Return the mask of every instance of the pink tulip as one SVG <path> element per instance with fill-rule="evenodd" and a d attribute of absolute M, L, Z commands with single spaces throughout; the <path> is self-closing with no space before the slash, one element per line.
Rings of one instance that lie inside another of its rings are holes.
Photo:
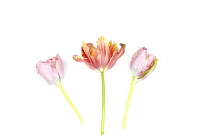
<path fill-rule="evenodd" d="M 65 98 L 70 106 L 73 110 L 82 124 L 84 124 L 84 122 L 81 116 L 76 108 L 71 101 L 63 88 L 61 84 L 61 80 L 64 76 L 64 73 L 63 62 L 59 55 L 57 53 L 56 57 L 51 58 L 46 61 L 39 61 L 36 65 L 37 71 L 40 76 L 50 85 L 54 85 L 58 86 L 62 93 Z"/>
<path fill-rule="evenodd" d="M 145 79 L 154 69 L 157 63 L 157 61 L 156 57 L 151 54 L 147 54 L 147 50 L 144 46 L 143 48 L 139 49 L 133 56 L 130 63 L 130 68 L 134 77 L 135 75 L 137 78 L 138 79 Z"/>
<path fill-rule="evenodd" d="M 125 129 L 126 128 L 128 113 L 130 103 L 134 87 L 135 84 L 139 81 L 144 79 L 153 71 L 156 66 L 158 59 L 154 56 L 151 54 L 147 54 L 147 50 L 144 46 L 143 48 L 139 49 L 133 56 L 130 63 L 130 68 L 133 74 L 130 86 L 130 90 L 129 91 L 127 100 L 124 114 L 123 121 L 123 127 L 121 128 Z"/>
<path fill-rule="evenodd" d="M 90 43 L 87 43 L 83 42 L 82 51 L 82 57 L 80 57 L 76 55 L 73 56 L 73 59 L 78 62 L 83 62 L 90 68 L 94 70 L 97 70 L 101 72 L 104 71 L 111 69 L 115 64 L 118 59 L 124 54 L 125 48 L 126 45 L 121 43 L 120 45 L 121 47 L 119 51 L 115 42 L 113 44 L 112 41 L 108 42 L 106 38 L 101 36 L 98 40 L 97 43 L 97 48 L 92 45 L 94 44 Z"/>
<path fill-rule="evenodd" d="M 39 61 L 36 65 L 37 71 L 40 76 L 50 85 L 59 85 L 61 83 L 61 79 L 64 77 L 64 73 L 63 64 L 62 60 L 58 54 L 57 53 L 56 57 L 51 58 L 46 61 Z"/>

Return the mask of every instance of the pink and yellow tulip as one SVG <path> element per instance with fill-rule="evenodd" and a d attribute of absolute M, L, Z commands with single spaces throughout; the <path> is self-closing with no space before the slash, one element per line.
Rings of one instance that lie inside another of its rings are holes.
<path fill-rule="evenodd" d="M 98 40 L 97 43 L 97 47 L 94 47 L 92 43 L 89 43 L 83 42 L 82 49 L 82 57 L 80 57 L 76 55 L 73 56 L 73 59 L 78 62 L 84 62 L 90 69 L 99 71 L 101 73 L 102 87 L 102 106 L 101 125 L 101 135 L 105 134 L 104 133 L 105 117 L 105 86 L 104 73 L 105 71 L 110 69 L 114 66 L 117 61 L 124 53 L 126 45 L 124 44 L 120 44 L 121 48 L 119 49 L 118 50 L 117 43 L 112 43 L 112 41 L 108 42 L 106 38 L 101 36 Z"/>
<path fill-rule="evenodd" d="M 118 59 L 124 54 L 125 48 L 125 44 L 120 44 L 121 47 L 120 50 L 117 48 L 117 44 L 114 42 L 113 44 L 112 41 L 108 42 L 106 38 L 101 36 L 98 40 L 97 43 L 97 48 L 92 45 L 94 44 L 90 43 L 83 42 L 82 49 L 82 57 L 77 56 L 79 55 L 74 55 L 73 58 L 75 60 L 78 62 L 84 62 L 87 66 L 93 70 L 98 70 L 99 72 L 103 72 L 112 68 L 115 64 Z"/>

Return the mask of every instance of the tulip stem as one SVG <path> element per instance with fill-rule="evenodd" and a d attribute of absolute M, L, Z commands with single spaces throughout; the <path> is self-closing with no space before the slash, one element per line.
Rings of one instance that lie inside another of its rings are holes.
<path fill-rule="evenodd" d="M 62 86 L 60 83 L 58 86 L 66 100 L 67 100 L 68 103 L 71 107 L 75 113 L 82 124 L 83 126 L 84 122 L 82 118 L 75 106 L 74 106 L 72 102 L 69 98 Z"/>
<path fill-rule="evenodd" d="M 101 76 L 102 88 L 102 108 L 101 123 L 101 135 L 105 134 L 104 133 L 105 118 L 105 85 L 104 72 L 101 72 Z"/>
<path fill-rule="evenodd" d="M 130 88 L 127 100 L 124 114 L 123 123 L 122 129 L 125 129 L 127 124 L 127 120 L 129 107 L 132 95 L 135 83 L 135 78 L 137 77 L 133 76 L 131 81 Z"/>

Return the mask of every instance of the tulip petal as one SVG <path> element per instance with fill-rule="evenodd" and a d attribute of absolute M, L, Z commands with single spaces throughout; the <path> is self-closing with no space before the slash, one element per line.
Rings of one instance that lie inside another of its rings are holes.
<path fill-rule="evenodd" d="M 141 72 L 147 61 L 146 62 L 147 50 L 144 46 L 143 48 L 139 49 L 133 56 L 130 63 L 130 67 L 133 74 L 134 75 L 136 76 Z"/>
<path fill-rule="evenodd" d="M 83 57 L 80 57 L 76 55 L 74 55 L 73 58 L 75 61 L 80 62 L 84 62 L 90 69 L 95 70 L 96 68 L 91 64 L 93 63 L 90 63 L 82 58 Z"/>
<path fill-rule="evenodd" d="M 56 65 L 55 63 L 56 69 L 60 77 L 61 80 L 64 76 L 64 73 L 63 62 L 60 56 L 57 54 L 56 57 Z"/>
<path fill-rule="evenodd" d="M 94 69 L 98 69 L 101 68 L 101 55 L 99 50 L 94 47 L 92 43 L 87 43 L 83 42 L 83 48 L 82 46 L 83 55 L 82 55 L 84 60 L 85 60 L 90 63 L 96 68 Z"/>
<path fill-rule="evenodd" d="M 83 46 L 81 52 L 82 50 L 82 54 L 83 60 L 89 63 L 91 63 L 89 56 L 87 56 L 87 54 L 85 52 Z M 87 52 L 88 54 L 90 53 L 88 52 Z"/>
<path fill-rule="evenodd" d="M 107 69 L 105 70 L 108 70 L 112 68 L 116 63 L 117 59 L 118 61 L 118 57 L 119 53 L 118 52 L 114 52 L 113 56 L 112 56 L 108 65 L 107 64 Z"/>
<path fill-rule="evenodd" d="M 125 50 L 126 44 L 124 44 L 120 43 L 121 49 L 120 47 L 118 58 L 119 58 L 124 54 Z"/>
<path fill-rule="evenodd" d="M 46 80 L 46 82 L 50 85 L 56 84 L 55 85 L 60 83 L 60 78 L 57 71 L 54 67 L 51 66 L 51 63 L 45 62 L 44 62 L 41 61 L 37 63 L 36 66 L 38 74 L 45 80 Z"/>
<path fill-rule="evenodd" d="M 93 46 L 90 46 L 90 55 L 93 66 L 97 69 L 100 69 L 101 67 L 101 55 L 100 51 Z"/>
<path fill-rule="evenodd" d="M 157 64 L 158 60 L 156 57 L 153 63 L 151 68 L 150 66 L 150 69 L 149 69 L 142 74 L 138 79 L 141 79 L 142 80 L 149 76 L 154 70 Z"/>
<path fill-rule="evenodd" d="M 108 64 L 110 60 L 110 52 L 107 39 L 106 38 L 101 36 L 98 40 L 97 43 L 97 47 L 101 52 L 101 64 L 104 69 Z"/>
<path fill-rule="evenodd" d="M 90 53 L 90 46 L 94 45 L 91 43 L 87 43 L 83 41 L 82 52 L 82 56 L 84 60 L 90 63 L 93 63 L 91 62 Z"/>
<path fill-rule="evenodd" d="M 113 56 L 114 52 L 118 51 L 117 44 L 115 41 L 112 45 L 112 41 L 110 41 L 108 46 L 109 46 L 110 53 L 111 57 Z"/>
<path fill-rule="evenodd" d="M 112 56 L 108 65 L 107 66 L 107 70 L 112 68 L 116 63 L 117 60 L 124 54 L 126 45 L 124 44 L 119 44 L 121 45 L 121 49 L 117 52 L 114 52 L 113 56 Z"/>
<path fill-rule="evenodd" d="M 153 64 L 155 59 L 155 58 L 156 57 L 151 54 L 147 54 L 146 59 L 146 63 L 142 70 L 142 72 L 144 72 L 148 70 L 149 68 L 150 70 L 150 66 L 151 68 Z"/>

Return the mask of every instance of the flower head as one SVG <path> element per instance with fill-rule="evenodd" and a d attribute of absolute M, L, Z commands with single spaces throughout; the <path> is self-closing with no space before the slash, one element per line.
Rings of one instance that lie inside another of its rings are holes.
<path fill-rule="evenodd" d="M 143 48 L 139 49 L 133 56 L 130 63 L 130 68 L 132 72 L 133 75 L 137 77 L 137 79 L 144 79 L 153 71 L 156 66 L 158 59 L 154 56 L 151 54 L 147 54 L 147 50 L 144 46 Z"/>
<path fill-rule="evenodd" d="M 101 36 L 98 40 L 97 43 L 97 48 L 92 45 L 94 44 L 90 43 L 83 42 L 82 51 L 82 57 L 77 56 L 79 55 L 75 55 L 74 54 L 73 59 L 78 62 L 83 62 L 90 68 L 94 70 L 97 70 L 101 72 L 111 69 L 115 64 L 116 62 L 124 53 L 126 45 L 121 43 L 120 45 L 121 47 L 119 51 L 115 42 L 113 44 L 111 40 L 109 43 L 106 38 Z"/>
<path fill-rule="evenodd" d="M 37 71 L 40 76 L 50 85 L 59 85 L 61 83 L 61 79 L 64 77 L 64 73 L 63 64 L 62 60 L 58 54 L 57 53 L 56 57 L 51 58 L 46 61 L 39 61 L 36 65 Z"/>

